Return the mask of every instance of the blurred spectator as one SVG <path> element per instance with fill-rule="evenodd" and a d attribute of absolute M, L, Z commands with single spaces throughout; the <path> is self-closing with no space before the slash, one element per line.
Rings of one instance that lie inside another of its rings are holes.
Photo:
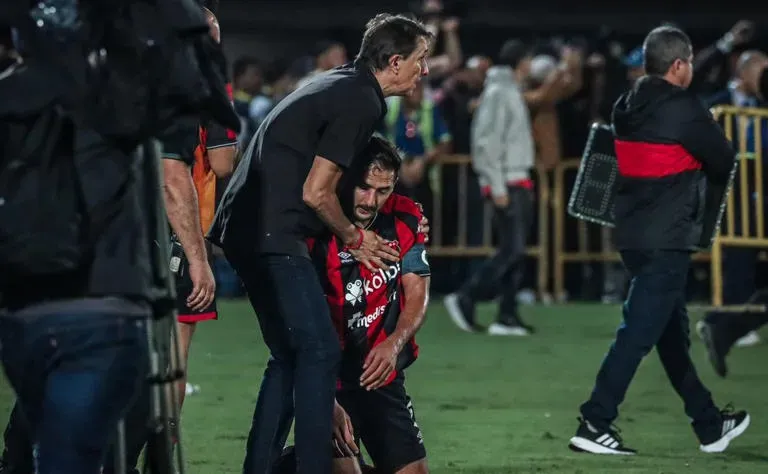
<path fill-rule="evenodd" d="M 304 75 L 304 68 L 303 61 L 301 59 L 292 61 L 287 67 L 282 61 L 274 63 L 270 71 L 270 79 L 269 94 L 274 104 L 279 102 L 298 87 L 298 83 Z"/>
<path fill-rule="evenodd" d="M 524 336 L 532 333 L 532 328 L 523 322 L 518 311 L 517 295 L 523 272 L 523 266 L 528 235 L 533 216 L 533 199 L 530 172 L 534 165 L 534 148 L 528 108 L 520 85 L 529 77 L 531 60 L 528 48 L 519 40 L 510 40 L 505 43 L 499 54 L 499 65 L 491 68 L 488 72 L 482 98 L 473 122 L 472 133 L 472 161 L 485 193 L 494 205 L 494 216 L 499 244 L 496 252 L 477 273 L 468 279 L 458 292 L 445 298 L 445 304 L 454 323 L 462 330 L 473 332 L 481 329 L 475 318 L 475 306 L 477 302 L 501 296 L 497 320 L 488 329 L 489 335 Z"/>
<path fill-rule="evenodd" d="M 466 245 L 470 247 L 479 247 L 483 245 L 484 237 L 484 204 L 477 176 L 471 167 L 467 167 L 466 172 L 462 175 L 458 166 L 442 166 L 441 195 L 443 229 L 441 234 L 442 244 L 450 246 L 459 244 L 459 229 L 463 224 L 466 235 Z M 470 135 L 471 123 L 474 112 L 478 105 L 487 72 L 492 64 L 490 58 L 483 56 L 474 56 L 467 61 L 466 67 L 455 72 L 443 83 L 443 87 L 435 95 L 453 139 L 453 152 L 462 155 L 471 155 Z M 477 270 L 485 259 L 481 257 L 468 257 L 453 260 L 446 263 L 433 258 L 433 267 L 442 269 L 440 277 L 432 278 L 436 288 L 453 291 L 472 273 Z M 465 222 L 457 222 L 457 211 L 463 199 L 466 207 Z M 459 194 L 463 187 L 465 194 Z"/>
<path fill-rule="evenodd" d="M 446 14 L 445 8 L 442 0 L 425 0 L 422 4 L 420 14 L 428 29 L 436 38 L 432 46 L 432 54 L 428 61 L 428 65 L 430 72 L 428 80 L 433 88 L 437 89 L 443 80 L 461 67 L 463 60 L 462 48 L 458 31 L 460 22 L 458 18 Z"/>
<path fill-rule="evenodd" d="M 578 49 L 568 46 L 563 46 L 560 52 L 560 60 L 548 55 L 541 55 L 534 57 L 531 61 L 530 70 L 525 82 L 526 86 L 524 96 L 529 107 L 532 118 L 532 128 L 537 155 L 537 164 L 543 169 L 548 170 L 553 168 L 562 158 L 563 152 L 560 129 L 559 111 L 557 107 L 559 103 L 569 98 L 582 89 L 583 80 L 582 71 L 583 65 L 582 54 Z M 586 128 L 589 124 L 582 125 Z"/>
<path fill-rule="evenodd" d="M 318 44 L 315 49 L 315 54 L 314 69 L 306 76 L 299 80 L 297 87 L 300 87 L 307 83 L 311 78 L 318 74 L 343 65 L 347 62 L 347 54 L 345 46 L 339 42 L 323 41 Z"/>
<path fill-rule="evenodd" d="M 750 47 L 750 43 L 755 33 L 755 26 L 751 21 L 741 20 L 736 24 L 714 44 L 707 47 L 697 53 L 694 60 L 694 78 L 690 89 L 703 97 L 709 97 L 724 89 L 732 76 L 740 54 Z"/>
<path fill-rule="evenodd" d="M 241 120 L 242 126 L 241 132 L 238 138 L 241 148 L 247 145 L 250 139 L 272 106 L 272 102 L 263 92 L 264 83 L 263 70 L 261 63 L 256 58 L 244 56 L 237 59 L 233 65 L 233 74 L 234 104 L 235 110 Z"/>
<path fill-rule="evenodd" d="M 624 59 L 624 64 L 627 68 L 627 79 L 630 84 L 634 84 L 636 80 L 645 75 L 645 72 L 643 56 L 643 48 L 641 46 L 632 50 Z"/>
<path fill-rule="evenodd" d="M 405 97 L 391 97 L 387 99 L 388 108 L 384 123 L 386 136 L 407 156 L 402 165 L 398 183 L 398 191 L 422 203 L 425 213 L 429 218 L 433 218 L 433 187 L 428 175 L 429 166 L 438 156 L 450 153 L 452 138 L 440 110 L 431 98 L 425 96 L 423 82 L 419 82 L 413 93 Z"/>

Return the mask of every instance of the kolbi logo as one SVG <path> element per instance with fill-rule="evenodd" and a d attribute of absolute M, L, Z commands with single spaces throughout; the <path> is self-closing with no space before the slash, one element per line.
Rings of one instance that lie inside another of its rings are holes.
<path fill-rule="evenodd" d="M 381 288 L 397 277 L 400 272 L 400 264 L 398 263 L 386 269 L 379 269 L 379 271 L 372 276 L 370 280 L 363 280 L 363 284 L 366 296 Z"/>

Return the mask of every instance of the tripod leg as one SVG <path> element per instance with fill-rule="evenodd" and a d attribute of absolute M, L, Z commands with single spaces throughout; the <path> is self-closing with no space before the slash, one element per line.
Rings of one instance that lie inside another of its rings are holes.
<path fill-rule="evenodd" d="M 113 449 L 114 453 L 115 473 L 123 474 L 127 472 L 126 459 L 126 446 L 125 423 L 122 418 L 117 424 L 116 435 Z"/>

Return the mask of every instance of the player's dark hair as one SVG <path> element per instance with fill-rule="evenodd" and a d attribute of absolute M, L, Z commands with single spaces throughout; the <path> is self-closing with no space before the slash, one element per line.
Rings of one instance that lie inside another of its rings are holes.
<path fill-rule="evenodd" d="M 667 73 L 676 60 L 689 61 L 693 51 L 691 40 L 683 31 L 678 28 L 671 26 L 662 26 L 656 28 L 649 33 L 646 37 L 643 44 L 643 57 L 645 70 L 648 75 L 653 75 L 662 76 Z"/>
<path fill-rule="evenodd" d="M 261 64 L 259 60 L 253 57 L 247 56 L 242 56 L 237 59 L 233 64 L 233 71 L 232 77 L 236 80 L 245 74 L 248 68 L 252 67 L 261 68 Z"/>
<path fill-rule="evenodd" d="M 499 64 L 516 68 L 523 59 L 531 54 L 531 49 L 522 41 L 518 39 L 510 39 L 503 44 L 500 50 L 498 60 Z"/>
<path fill-rule="evenodd" d="M 388 66 L 389 60 L 393 55 L 400 55 L 404 57 L 410 56 L 416 48 L 418 38 L 423 37 L 429 41 L 433 41 L 433 36 L 426 28 L 424 24 L 415 19 L 402 15 L 395 15 L 383 13 L 377 15 L 367 23 L 361 46 L 356 58 L 357 63 L 364 63 L 372 67 L 376 70 L 383 70 Z"/>
<path fill-rule="evenodd" d="M 402 162 L 402 158 L 395 145 L 388 140 L 380 136 L 374 135 L 369 142 L 364 151 L 360 161 L 365 171 L 369 170 L 373 165 L 385 171 L 394 171 L 396 177 L 398 175 Z"/>
<path fill-rule="evenodd" d="M 399 174 L 400 167 L 402 163 L 401 155 L 395 146 L 388 140 L 378 135 L 374 135 L 364 149 L 353 161 L 340 183 L 339 191 L 345 196 L 349 193 L 364 180 L 367 172 L 374 166 L 386 171 L 394 171 L 396 179 Z"/>

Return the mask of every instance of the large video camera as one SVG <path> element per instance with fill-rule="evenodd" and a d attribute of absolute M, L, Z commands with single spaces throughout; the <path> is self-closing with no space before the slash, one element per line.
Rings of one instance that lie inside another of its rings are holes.
<path fill-rule="evenodd" d="M 0 93 L 0 114 L 23 111 L 41 104 L 31 99 L 35 92 L 59 100 L 76 116 L 105 136 L 140 139 L 156 134 L 182 116 L 202 115 L 233 130 L 239 130 L 239 122 L 231 107 L 226 91 L 226 64 L 220 47 L 208 36 L 208 26 L 200 5 L 194 0 L 156 0 L 152 1 L 118 0 L 44 0 L 31 4 L 23 2 L 5 2 L 0 12 L 0 23 L 13 26 L 18 49 L 26 62 L 25 77 L 42 86 L 42 90 L 32 91 L 21 86 L 29 81 L 17 81 Z"/>

